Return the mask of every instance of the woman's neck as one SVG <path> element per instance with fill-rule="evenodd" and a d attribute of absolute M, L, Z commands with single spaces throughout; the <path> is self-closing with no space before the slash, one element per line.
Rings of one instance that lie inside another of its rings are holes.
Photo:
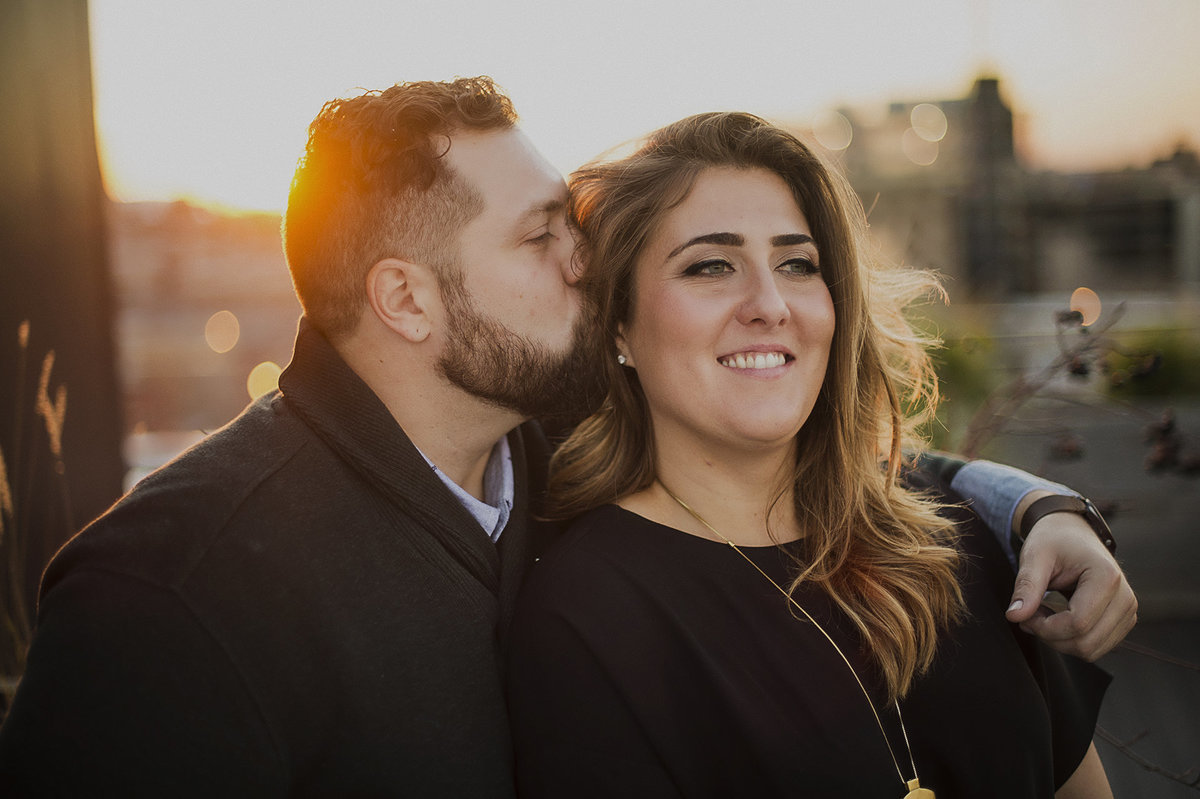
<path fill-rule="evenodd" d="M 738 456 L 727 453 L 719 457 L 701 452 L 686 452 L 656 447 L 656 482 L 644 490 L 623 498 L 617 503 L 622 507 L 659 523 L 705 538 L 716 540 L 728 539 L 739 545 L 764 546 L 792 541 L 802 536 L 795 514 L 792 467 L 794 458 L 792 449 Z M 701 521 L 679 504 L 675 497 L 687 504 Z M 720 533 L 715 535 L 703 522 Z"/>

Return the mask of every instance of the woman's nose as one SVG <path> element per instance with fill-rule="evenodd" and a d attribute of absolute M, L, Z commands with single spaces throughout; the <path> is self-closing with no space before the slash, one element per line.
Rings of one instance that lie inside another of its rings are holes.
<path fill-rule="evenodd" d="M 749 276 L 746 296 L 738 309 L 737 319 L 744 324 L 761 323 L 771 328 L 784 323 L 790 316 L 790 310 L 780 290 L 774 270 L 767 268 L 755 271 Z"/>

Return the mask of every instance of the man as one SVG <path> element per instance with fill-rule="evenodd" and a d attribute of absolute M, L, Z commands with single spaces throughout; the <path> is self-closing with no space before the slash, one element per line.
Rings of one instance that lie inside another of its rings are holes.
<path fill-rule="evenodd" d="M 578 331 L 584 330 L 562 179 L 517 128 L 510 103 L 485 77 L 445 83 L 415 83 L 328 104 L 315 121 L 289 197 L 284 236 L 288 262 L 305 314 L 279 391 L 254 403 L 238 419 L 145 481 L 62 550 L 47 569 L 27 672 L 0 736 L 0 787 L 18 793 L 241 796 L 327 795 L 510 796 L 513 790 L 500 664 L 509 613 L 522 575 L 553 532 L 530 517 L 544 482 L 548 445 L 533 419 L 580 390 Z M 1035 532 L 1028 546 L 1059 541 L 1022 593 L 1031 614 L 1052 571 L 1085 569 L 1086 625 L 1063 624 L 1053 635 L 1093 656 L 1132 624 L 1119 571 L 1083 522 L 1057 512 L 1059 532 Z"/>

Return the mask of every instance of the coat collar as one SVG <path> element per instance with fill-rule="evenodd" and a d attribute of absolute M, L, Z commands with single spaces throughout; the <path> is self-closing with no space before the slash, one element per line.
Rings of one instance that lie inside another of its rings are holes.
<path fill-rule="evenodd" d="M 301 318 L 292 360 L 280 377 L 280 390 L 285 400 L 315 433 L 382 495 L 433 534 L 443 548 L 493 594 L 500 594 L 500 554 L 476 521 L 433 472 L 382 401 L 346 363 L 331 344 L 306 318 Z M 519 433 L 510 434 L 517 488 L 512 517 L 501 541 L 511 533 L 523 540 L 529 507 L 525 476 L 526 458 Z M 525 550 L 524 541 L 516 542 L 512 549 Z"/>

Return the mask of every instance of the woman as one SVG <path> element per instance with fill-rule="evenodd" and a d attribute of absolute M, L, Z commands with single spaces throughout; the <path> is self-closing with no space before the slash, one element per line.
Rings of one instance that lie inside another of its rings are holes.
<path fill-rule="evenodd" d="M 509 689 L 522 796 L 932 796 L 1110 796 L 1090 737 L 1106 678 L 1046 652 L 1002 620 L 1012 574 L 990 533 L 976 534 L 976 519 L 900 468 L 900 447 L 920 415 L 902 416 L 901 405 L 933 410 L 937 390 L 921 341 L 901 315 L 902 305 L 935 287 L 927 275 L 868 266 L 861 208 L 849 189 L 794 137 L 748 114 L 704 114 L 656 131 L 631 157 L 583 168 L 572 177 L 572 203 L 590 264 L 584 283 L 598 307 L 598 335 L 609 383 L 607 400 L 573 434 L 555 457 L 551 503 L 558 516 L 579 516 L 562 542 L 533 570 L 514 624 Z"/>

